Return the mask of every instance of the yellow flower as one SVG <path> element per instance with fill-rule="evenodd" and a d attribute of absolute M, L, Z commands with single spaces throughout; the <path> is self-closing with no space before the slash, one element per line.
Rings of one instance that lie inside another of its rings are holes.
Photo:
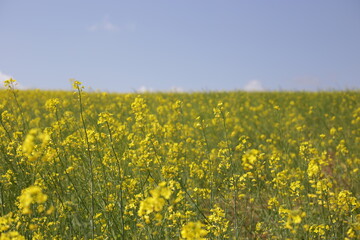
<path fill-rule="evenodd" d="M 169 199 L 171 195 L 171 190 L 167 187 L 166 186 L 166 182 L 161 182 L 158 186 L 158 187 L 150 191 L 151 196 L 140 202 L 140 206 L 139 208 L 138 215 L 141 216 L 147 215 L 153 212 L 158 212 L 162 210 L 166 202 L 165 199 Z"/>
<path fill-rule="evenodd" d="M 6 80 L 5 79 L 4 84 L 5 88 L 9 89 L 13 89 L 14 87 L 15 84 L 16 86 L 16 80 L 15 80 L 11 78 Z"/>
<path fill-rule="evenodd" d="M 226 233 L 228 228 L 229 222 L 226 218 L 225 215 L 225 211 L 215 204 L 214 208 L 209 211 L 213 213 L 208 217 L 209 223 L 208 227 L 207 225 L 207 230 L 216 236 L 221 236 L 225 238 L 227 238 L 224 234 Z"/>
<path fill-rule="evenodd" d="M 71 79 L 69 80 L 73 83 L 72 84 L 73 89 L 78 90 L 80 90 L 84 88 L 85 87 L 83 87 L 81 82 L 75 80 L 75 79 Z"/>
<path fill-rule="evenodd" d="M 342 213 L 348 212 L 352 212 L 356 209 L 360 208 L 360 204 L 350 191 L 346 190 L 343 190 L 337 194 L 338 195 L 331 199 L 330 200 L 331 204 L 332 202 L 332 206 L 333 210 Z"/>
<path fill-rule="evenodd" d="M 331 136 L 335 135 L 337 130 L 335 129 L 337 128 L 332 127 L 330 130 L 330 135 L 333 135 Z"/>
<path fill-rule="evenodd" d="M 15 231 L 8 231 L 10 232 L 2 233 L 0 235 L 0 240 L 25 240 L 25 237 L 20 234 L 19 232 Z"/>
<path fill-rule="evenodd" d="M 47 199 L 47 195 L 43 193 L 42 194 L 42 189 L 38 186 L 31 186 L 27 188 L 23 190 L 22 189 L 22 193 L 19 197 L 19 207 L 21 210 L 23 215 L 24 214 L 32 214 L 31 205 L 35 203 L 41 204 L 44 203 Z"/>
<path fill-rule="evenodd" d="M 59 103 L 60 105 L 60 100 L 58 98 L 55 98 L 47 100 L 45 104 L 45 108 L 50 112 L 56 112 L 56 108 L 57 110 Z"/>
<path fill-rule="evenodd" d="M 315 233 L 313 234 L 317 237 L 320 237 L 320 239 L 324 239 L 323 238 L 326 233 L 330 228 L 329 225 L 319 224 L 321 225 L 314 224 L 306 227 L 309 227 L 306 230 L 310 232 Z"/>
<path fill-rule="evenodd" d="M 256 167 L 259 167 L 260 163 L 259 161 L 263 159 L 264 154 L 259 151 L 260 150 L 255 149 L 251 149 L 244 153 L 244 154 L 242 157 L 242 164 L 244 169 L 248 171 Z"/>
<path fill-rule="evenodd" d="M 0 232 L 4 232 L 10 229 L 11 225 L 14 221 L 13 217 L 13 213 L 11 211 L 10 213 L 4 216 L 1 216 L 0 219 Z"/>
<path fill-rule="evenodd" d="M 320 168 L 319 166 L 315 161 L 311 160 L 308 165 L 307 173 L 310 178 L 317 177 L 320 172 Z"/>
<path fill-rule="evenodd" d="M 356 234 L 353 228 L 349 228 L 347 232 L 347 236 L 350 238 L 355 238 L 356 236 Z"/>
<path fill-rule="evenodd" d="M 285 224 L 285 228 L 290 229 L 293 233 L 297 227 L 296 225 L 300 224 L 302 222 L 302 218 L 306 216 L 306 213 L 298 209 L 294 210 L 286 209 L 281 206 L 280 205 L 279 211 L 280 215 L 288 217 L 287 218 Z"/>
<path fill-rule="evenodd" d="M 199 221 L 195 222 L 189 222 L 185 225 L 182 227 L 181 234 L 182 238 L 189 240 L 204 240 L 207 238 L 203 238 L 207 235 L 208 231 L 202 228 L 205 226 Z"/>
<path fill-rule="evenodd" d="M 268 202 L 268 209 L 275 209 L 278 205 L 279 207 L 279 203 L 277 199 L 275 198 L 277 197 L 273 197 L 269 199 Z"/>

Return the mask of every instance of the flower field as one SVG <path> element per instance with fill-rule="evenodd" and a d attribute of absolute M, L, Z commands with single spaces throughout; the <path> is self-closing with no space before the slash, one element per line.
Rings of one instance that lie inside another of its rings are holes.
<path fill-rule="evenodd" d="M 198 93 L 166 93 L 122 94 L 86 92 L 80 82 L 73 81 L 74 91 L 16 90 L 14 80 L 6 80 L 4 89 L 0 91 L 0 239 L 217 239 L 360 239 L 360 91 L 330 92 L 268 92 L 248 93 L 239 91 Z"/>

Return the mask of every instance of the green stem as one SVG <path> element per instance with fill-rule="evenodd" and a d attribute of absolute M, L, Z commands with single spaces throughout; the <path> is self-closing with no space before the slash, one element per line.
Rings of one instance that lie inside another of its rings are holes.
<path fill-rule="evenodd" d="M 93 166 L 93 162 L 90 147 L 87 131 L 87 130 L 83 113 L 82 97 L 81 92 L 79 85 L 77 88 L 79 99 L 80 111 L 80 115 L 83 127 L 85 134 L 85 139 L 87 147 L 87 154 L 89 159 L 90 169 L 90 186 L 91 202 L 91 206 L 90 210 L 91 218 L 90 222 L 91 226 L 91 236 L 93 240 L 94 238 L 94 233 L 95 229 L 94 222 L 94 185 Z"/>

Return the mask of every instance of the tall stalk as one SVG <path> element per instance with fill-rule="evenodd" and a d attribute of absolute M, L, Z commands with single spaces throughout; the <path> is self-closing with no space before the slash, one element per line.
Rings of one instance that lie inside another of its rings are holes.
<path fill-rule="evenodd" d="M 87 148 L 87 154 L 89 159 L 90 171 L 90 188 L 91 202 L 90 213 L 91 217 L 90 221 L 91 229 L 91 238 L 94 239 L 94 233 L 95 229 L 94 224 L 94 186 L 93 165 L 93 161 L 91 153 L 89 141 L 83 111 L 82 94 L 81 94 L 83 87 L 82 87 L 80 82 L 76 81 L 74 81 L 73 86 L 77 91 L 78 95 L 80 110 L 80 116 L 85 135 L 85 139 Z"/>

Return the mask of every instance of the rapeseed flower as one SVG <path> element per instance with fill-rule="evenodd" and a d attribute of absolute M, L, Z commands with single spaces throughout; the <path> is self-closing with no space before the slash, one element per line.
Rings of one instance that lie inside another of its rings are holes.
<path fill-rule="evenodd" d="M 21 194 L 19 197 L 19 209 L 21 210 L 22 214 L 30 214 L 33 212 L 31 208 L 32 203 L 33 204 L 41 204 L 45 203 L 48 197 L 47 195 L 43 193 L 41 188 L 38 186 L 31 186 L 21 191 L 23 192 Z"/>
<path fill-rule="evenodd" d="M 208 233 L 208 231 L 202 228 L 206 226 L 199 221 L 195 221 L 197 222 L 189 222 L 184 225 L 181 230 L 181 237 L 187 240 L 205 240 L 208 238 L 205 238 Z"/>

